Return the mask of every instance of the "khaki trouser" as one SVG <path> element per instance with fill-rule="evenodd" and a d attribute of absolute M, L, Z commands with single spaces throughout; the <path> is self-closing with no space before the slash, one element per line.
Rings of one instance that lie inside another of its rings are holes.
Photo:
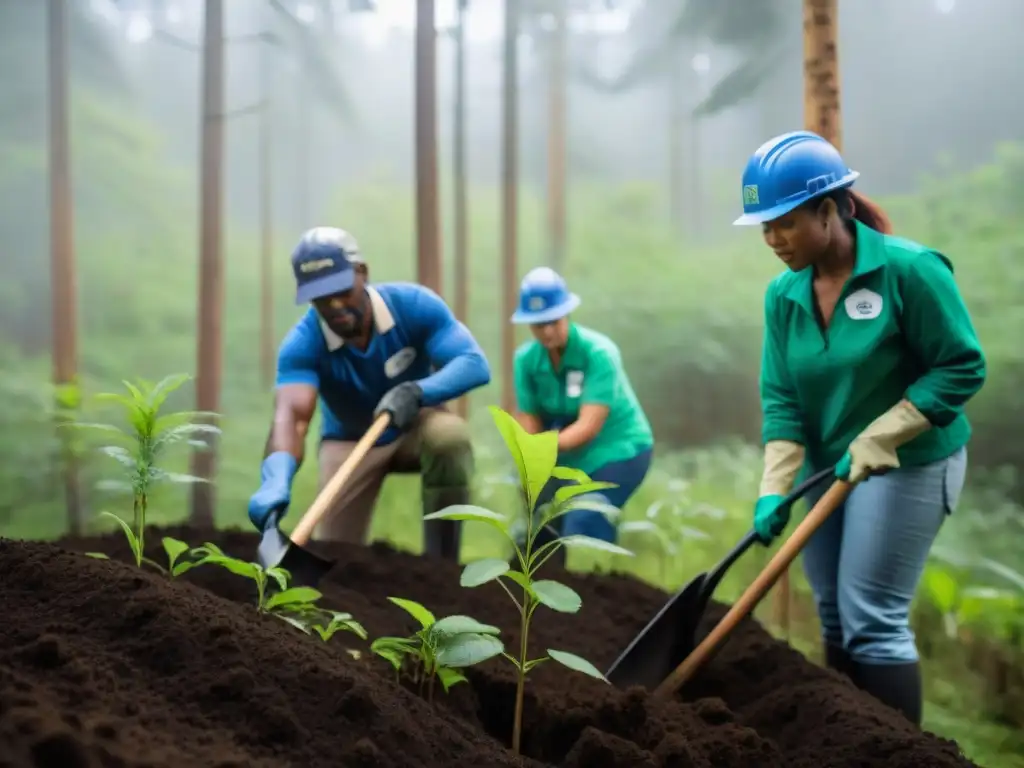
<path fill-rule="evenodd" d="M 472 470 L 472 454 L 467 424 L 460 417 L 440 408 L 423 408 L 411 429 L 386 446 L 373 446 L 354 471 L 334 502 L 313 533 L 313 539 L 361 544 L 365 543 L 375 505 L 386 475 L 393 472 L 422 474 L 424 514 L 452 503 L 468 503 L 468 488 Z M 320 446 L 318 458 L 320 490 L 331 479 L 354 449 L 356 441 L 323 440 Z"/>

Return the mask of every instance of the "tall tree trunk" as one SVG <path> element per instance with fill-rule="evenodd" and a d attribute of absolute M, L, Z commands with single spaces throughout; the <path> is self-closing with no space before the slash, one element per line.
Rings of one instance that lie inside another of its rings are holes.
<path fill-rule="evenodd" d="M 501 397 L 502 409 L 513 413 L 515 406 L 513 360 L 515 345 L 515 329 L 509 319 L 516 309 L 519 283 L 517 257 L 518 193 L 518 117 L 517 113 L 518 61 L 517 51 L 519 20 L 519 0 L 505 0 L 503 84 L 502 171 L 502 244 L 501 316 L 502 340 L 502 388 Z"/>
<path fill-rule="evenodd" d="M 48 7 L 50 215 L 52 373 L 55 389 L 55 409 L 59 414 L 65 404 L 78 401 L 77 394 L 69 398 L 61 394 L 65 387 L 77 387 L 77 294 L 73 234 L 73 199 L 71 179 L 69 127 L 69 90 L 68 9 L 66 0 L 50 0 Z M 78 456 L 65 432 L 58 433 L 67 519 L 70 533 L 77 536 L 83 529 L 83 512 L 80 488 Z"/>
<path fill-rule="evenodd" d="M 417 20 L 415 50 L 415 116 L 417 247 L 417 281 L 439 294 L 443 293 L 440 255 L 439 194 L 437 144 L 436 50 L 435 7 L 434 0 L 417 0 Z"/>
<path fill-rule="evenodd" d="M 803 0 L 804 62 L 804 118 L 805 128 L 818 133 L 841 150 L 841 123 L 838 50 L 838 21 L 837 0 Z M 774 610 L 776 623 L 788 639 L 790 627 L 791 587 L 788 569 L 778 581 Z"/>
<path fill-rule="evenodd" d="M 466 80 L 465 17 L 468 0 L 458 0 L 458 13 L 454 39 L 455 49 L 453 140 L 454 224 L 453 248 L 454 254 L 454 280 L 455 286 L 454 309 L 457 318 L 468 325 L 468 295 L 469 273 L 467 256 L 468 250 L 468 216 L 466 162 Z M 464 418 L 468 415 L 469 395 L 463 395 L 456 404 L 456 412 Z"/>
<path fill-rule="evenodd" d="M 203 59 L 202 110 L 200 244 L 200 262 L 198 291 L 196 408 L 205 411 L 219 411 L 222 370 L 224 282 L 222 244 L 223 129 L 224 95 L 224 15 L 223 0 L 205 0 Z M 200 527 L 212 527 L 214 523 L 215 493 L 214 479 L 216 474 L 218 441 L 215 434 L 207 437 L 207 448 L 196 450 L 192 456 L 192 474 L 207 481 L 192 485 L 191 524 Z"/>
<path fill-rule="evenodd" d="M 267 388 L 273 384 L 275 373 L 274 311 L 273 294 L 273 235 L 272 154 L 271 131 L 272 116 L 271 79 L 272 49 L 268 42 L 261 42 L 260 53 L 260 74 L 262 101 L 259 116 L 259 190 L 260 244 L 260 286 L 261 292 L 260 329 L 260 366 L 263 385 Z"/>
<path fill-rule="evenodd" d="M 566 120 L 567 80 L 566 65 L 568 38 L 567 29 L 567 0 L 554 0 L 555 28 L 550 36 L 549 55 L 549 111 L 547 151 L 548 165 L 547 213 L 550 255 L 549 264 L 560 273 L 564 272 L 566 256 L 566 213 L 567 139 Z"/>

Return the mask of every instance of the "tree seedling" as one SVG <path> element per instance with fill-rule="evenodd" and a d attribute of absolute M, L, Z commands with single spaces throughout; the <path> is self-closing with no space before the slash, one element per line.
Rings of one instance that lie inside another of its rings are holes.
<path fill-rule="evenodd" d="M 432 701 L 435 679 L 439 680 L 445 692 L 467 678 L 458 670 L 480 663 L 503 653 L 504 645 L 498 637 L 500 630 L 494 626 L 483 624 L 468 616 L 456 615 L 437 620 L 432 612 L 417 602 L 401 598 L 389 597 L 390 601 L 410 614 L 422 627 L 410 637 L 379 637 L 371 643 L 370 650 L 388 661 L 399 676 L 407 661 L 412 661 L 413 682 L 417 684 L 422 696 L 426 686 L 426 698 Z"/>
<path fill-rule="evenodd" d="M 199 436 L 219 434 L 220 429 L 212 424 L 200 423 L 197 419 L 217 417 L 216 413 L 197 411 L 184 411 L 161 415 L 160 410 L 169 395 L 192 377 L 185 373 L 166 377 L 156 384 L 143 380 L 134 383 L 123 381 L 129 394 L 105 393 L 96 396 L 97 400 L 114 403 L 122 407 L 129 429 L 106 423 L 69 422 L 64 426 L 101 432 L 109 436 L 114 442 L 100 448 L 101 452 L 120 463 L 125 473 L 125 480 L 102 483 L 107 489 L 126 490 L 131 494 L 133 502 L 133 521 L 131 525 L 115 514 L 106 511 L 100 514 L 114 520 L 120 525 L 130 545 L 137 567 L 145 563 L 163 572 L 167 571 L 154 561 L 144 556 L 146 519 L 151 489 L 157 483 L 188 483 L 203 482 L 203 478 L 166 471 L 156 464 L 171 446 L 182 444 L 203 448 L 207 445 Z M 100 553 L 88 553 L 94 557 L 106 557 Z"/>
<path fill-rule="evenodd" d="M 288 587 L 291 576 L 287 570 L 279 567 L 265 568 L 256 562 L 249 562 L 227 555 L 215 544 L 208 542 L 191 550 L 191 554 L 199 559 L 192 566 L 208 564 L 217 565 L 235 574 L 251 580 L 255 584 L 257 592 L 256 612 L 273 616 L 308 634 L 315 631 L 325 643 L 339 631 L 350 631 L 363 639 L 367 637 L 366 631 L 350 614 L 326 610 L 316 604 L 322 597 L 322 593 L 316 589 L 304 586 Z M 280 591 L 271 591 L 275 585 Z"/>
<path fill-rule="evenodd" d="M 512 543 L 518 568 L 514 570 L 506 560 L 490 558 L 469 563 L 462 572 L 460 584 L 471 589 L 495 580 L 510 597 L 520 614 L 520 645 L 517 656 L 503 652 L 517 670 L 517 686 L 513 725 L 512 748 L 518 754 L 520 749 L 524 690 L 526 674 L 544 661 L 553 660 L 569 668 L 606 682 L 606 678 L 588 661 L 574 654 L 549 648 L 546 656 L 528 659 L 529 628 L 534 612 L 540 604 L 562 613 L 577 613 L 582 605 L 582 598 L 568 586 L 554 580 L 533 578 L 538 570 L 561 546 L 582 548 L 613 554 L 632 556 L 631 552 L 615 544 L 582 535 L 559 536 L 552 525 L 555 520 L 576 509 L 596 510 L 614 517 L 617 510 L 609 505 L 579 497 L 615 486 L 610 483 L 592 481 L 584 472 L 557 466 L 557 433 L 552 431 L 535 434 L 528 434 L 510 414 L 491 405 L 492 416 L 517 466 L 523 494 L 527 503 L 527 529 L 524 544 L 520 545 L 511 521 L 501 514 L 473 505 L 456 505 L 424 516 L 423 520 L 453 520 L 482 522 L 496 528 Z M 542 490 L 551 478 L 575 482 L 558 489 L 551 502 L 535 509 Z M 535 548 L 536 536 L 545 525 L 557 536 L 554 540 Z M 517 586 L 522 593 L 518 599 L 505 580 Z"/>

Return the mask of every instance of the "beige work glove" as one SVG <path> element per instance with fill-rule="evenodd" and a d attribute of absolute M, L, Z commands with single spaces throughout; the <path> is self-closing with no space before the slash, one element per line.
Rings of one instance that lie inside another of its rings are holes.
<path fill-rule="evenodd" d="M 917 408 L 907 400 L 902 400 L 866 427 L 853 441 L 836 468 L 836 477 L 852 483 L 859 483 L 871 474 L 883 472 L 900 467 L 896 452 L 898 448 L 929 429 L 932 425 Z"/>
<path fill-rule="evenodd" d="M 790 517 L 790 506 L 781 504 L 791 490 L 794 481 L 804 462 L 805 447 L 794 442 L 778 440 L 769 442 L 765 445 L 764 456 L 764 469 L 754 512 L 754 529 L 762 543 L 768 544 L 785 529 Z"/>

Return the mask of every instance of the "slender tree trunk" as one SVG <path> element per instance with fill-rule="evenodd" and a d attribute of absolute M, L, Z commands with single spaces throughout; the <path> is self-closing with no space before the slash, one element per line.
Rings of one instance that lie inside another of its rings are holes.
<path fill-rule="evenodd" d="M 567 33 L 567 0 L 552 0 L 554 4 L 555 26 L 551 36 L 549 51 L 549 112 L 548 135 L 548 228 L 551 266 L 560 273 L 564 271 L 566 264 L 566 206 L 567 146 L 566 113 L 567 87 L 566 64 L 568 38 Z"/>
<path fill-rule="evenodd" d="M 818 133 L 841 149 L 841 124 L 837 25 L 838 19 L 837 0 L 803 0 L 804 60 L 804 116 L 805 128 Z M 779 580 L 775 593 L 774 620 L 788 639 L 790 633 L 791 613 L 791 586 L 788 569 Z"/>
<path fill-rule="evenodd" d="M 468 0 L 458 0 L 458 15 L 455 29 L 454 116 L 453 156 L 454 204 L 454 274 L 455 289 L 454 308 L 457 319 L 468 324 L 469 299 L 468 294 L 469 277 L 468 258 L 468 216 L 466 162 L 466 83 L 465 16 Z M 469 395 L 464 395 L 456 404 L 456 412 L 466 419 L 469 409 Z"/>
<path fill-rule="evenodd" d="M 502 331 L 502 409 L 512 413 L 515 408 L 513 358 L 515 346 L 515 330 L 509 319 L 516 309 L 519 282 L 517 258 L 518 190 L 518 120 L 517 111 L 518 61 L 517 50 L 519 19 L 519 0 L 505 0 L 504 41 L 503 114 L 502 140 L 503 146 L 502 173 L 502 263 L 501 300 L 502 314 L 500 319 Z"/>
<path fill-rule="evenodd" d="M 206 0 L 205 11 L 203 57 L 201 170 L 200 259 L 198 294 L 196 408 L 205 411 L 219 412 L 222 371 L 224 281 L 222 245 L 223 126 L 224 96 L 224 54 L 223 45 L 224 17 L 223 0 Z M 191 524 L 200 527 L 212 527 L 214 523 L 215 493 L 214 479 L 216 474 L 218 442 L 214 434 L 207 438 L 207 449 L 195 451 L 192 456 L 192 474 L 207 481 L 192 485 Z"/>
<path fill-rule="evenodd" d="M 435 0 L 417 0 L 415 113 L 417 245 L 417 281 L 439 294 L 443 293 L 440 260 L 439 191 L 437 145 L 436 49 Z"/>
<path fill-rule="evenodd" d="M 50 0 L 48 6 L 49 88 L 50 238 L 51 260 L 51 323 L 53 382 L 56 388 L 55 402 L 58 412 L 62 408 L 60 388 L 77 385 L 77 294 L 73 234 L 73 197 L 71 181 L 69 123 L 69 88 L 68 9 L 66 0 Z M 57 435 L 61 446 L 61 464 L 67 520 L 70 533 L 77 536 L 83 529 L 83 507 L 80 489 L 78 456 L 73 449 L 71 440 L 62 432 Z"/>
<path fill-rule="evenodd" d="M 273 384 L 275 373 L 274 311 L 273 296 L 273 240 L 272 149 L 271 126 L 272 119 L 271 100 L 271 46 L 262 42 L 260 50 L 260 72 L 262 101 L 259 117 L 259 177 L 260 239 L 260 277 L 261 299 L 260 326 L 260 366 L 263 385 L 267 388 Z"/>

